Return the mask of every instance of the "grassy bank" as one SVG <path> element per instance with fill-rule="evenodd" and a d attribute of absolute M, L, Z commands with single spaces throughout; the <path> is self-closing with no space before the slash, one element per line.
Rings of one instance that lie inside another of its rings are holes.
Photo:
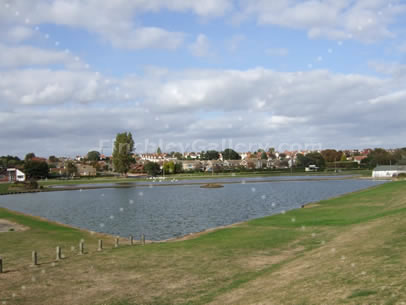
<path fill-rule="evenodd" d="M 77 304 L 93 305 L 144 304 L 234 304 L 399 304 L 406 299 L 406 289 L 404 283 L 406 267 L 406 181 L 388 183 L 378 187 L 311 205 L 305 208 L 274 216 L 264 218 L 201 235 L 189 240 L 156 244 L 129 246 L 113 249 L 111 241 L 106 238 L 106 250 L 101 253 L 96 251 L 99 236 L 0 209 L 0 218 L 11 220 L 31 228 L 27 231 L 0 233 L 0 252 L 4 259 L 6 274 L 0 274 L 0 301 L 9 304 Z M 62 245 L 67 258 L 52 265 L 56 245 Z M 39 252 L 41 265 L 35 268 L 29 267 L 31 252 L 34 248 Z M 77 246 L 80 239 L 85 239 L 88 253 L 83 256 L 77 255 Z"/>

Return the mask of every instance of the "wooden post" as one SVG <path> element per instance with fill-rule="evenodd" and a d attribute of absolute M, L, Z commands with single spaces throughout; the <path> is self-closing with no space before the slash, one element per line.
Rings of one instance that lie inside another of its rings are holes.
<path fill-rule="evenodd" d="M 84 242 L 82 241 L 80 241 L 79 248 L 79 255 L 83 255 L 84 253 Z"/>
<path fill-rule="evenodd" d="M 119 238 L 116 238 L 115 241 L 115 248 L 118 248 L 119 246 Z"/>
<path fill-rule="evenodd" d="M 3 273 L 3 260 L 0 256 L 0 273 Z"/>
<path fill-rule="evenodd" d="M 38 264 L 38 260 L 37 253 L 36 251 L 32 251 L 32 266 L 37 266 Z"/>
<path fill-rule="evenodd" d="M 141 241 L 142 245 L 145 245 L 145 236 L 146 235 L 142 234 Z"/>
<path fill-rule="evenodd" d="M 99 252 L 103 250 L 103 240 L 99 240 L 98 243 L 98 250 Z"/>
<path fill-rule="evenodd" d="M 130 240 L 130 245 L 133 245 L 134 243 L 134 239 L 132 235 L 131 234 L 129 238 Z"/>
<path fill-rule="evenodd" d="M 61 248 L 62 247 L 58 246 L 56 248 L 56 258 L 57 262 L 59 260 L 61 260 Z"/>

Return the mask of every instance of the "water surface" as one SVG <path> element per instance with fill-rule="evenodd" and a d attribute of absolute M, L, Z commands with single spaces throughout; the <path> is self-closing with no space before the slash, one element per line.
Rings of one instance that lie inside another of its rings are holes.
<path fill-rule="evenodd" d="M 216 189 L 204 189 L 196 185 L 180 185 L 172 187 L 160 187 L 154 186 L 146 187 L 101 189 L 76 191 L 64 191 L 28 194 L 0 196 L 0 206 L 28 214 L 44 217 L 51 220 L 94 231 L 112 234 L 127 237 L 131 234 L 137 237 L 144 233 L 149 240 L 162 240 L 181 236 L 215 227 L 222 226 L 279 213 L 297 208 L 304 204 L 325 199 L 377 185 L 383 182 L 368 180 L 305 181 L 287 181 L 267 183 L 249 183 L 249 179 L 247 183 L 231 184 L 226 184 L 224 188 Z M 266 176 L 263 180 L 270 180 Z"/>

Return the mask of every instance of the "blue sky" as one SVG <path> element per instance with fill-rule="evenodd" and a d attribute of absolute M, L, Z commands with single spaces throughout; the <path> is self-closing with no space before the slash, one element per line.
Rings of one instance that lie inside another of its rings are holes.
<path fill-rule="evenodd" d="M 110 150 L 116 132 L 131 131 L 138 142 L 137 151 L 154 151 L 159 144 L 165 150 L 193 150 L 209 148 L 225 149 L 221 143 L 231 140 L 240 151 L 269 146 L 287 149 L 326 148 L 401 147 L 406 134 L 403 121 L 406 110 L 406 92 L 403 84 L 406 79 L 406 5 L 405 1 L 361 0 L 276 0 L 210 0 L 203 2 L 184 0 L 165 1 L 161 0 L 80 1 L 54 0 L 0 0 L 0 121 L 3 127 L 0 132 L 0 153 L 23 155 L 30 151 L 46 156 L 51 154 L 64 155 L 83 154 L 92 149 Z"/>

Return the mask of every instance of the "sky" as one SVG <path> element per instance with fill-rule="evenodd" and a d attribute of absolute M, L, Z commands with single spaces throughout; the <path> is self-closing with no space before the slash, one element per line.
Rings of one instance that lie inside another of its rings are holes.
<path fill-rule="evenodd" d="M 273 147 L 280 151 L 330 148 L 353 149 L 374 147 L 395 148 L 405 146 L 406 130 L 406 0 L 207 0 L 203 1 L 183 0 L 0 0 L 0 155 L 17 155 L 22 157 L 29 152 L 46 157 L 50 155 L 65 156 L 82 155 L 93 149 L 110 155 L 115 136 L 118 132 L 131 132 L 136 144 L 136 152 L 154 152 L 159 145 L 163 151 L 196 151 L 231 148 L 241 152 Z"/>

